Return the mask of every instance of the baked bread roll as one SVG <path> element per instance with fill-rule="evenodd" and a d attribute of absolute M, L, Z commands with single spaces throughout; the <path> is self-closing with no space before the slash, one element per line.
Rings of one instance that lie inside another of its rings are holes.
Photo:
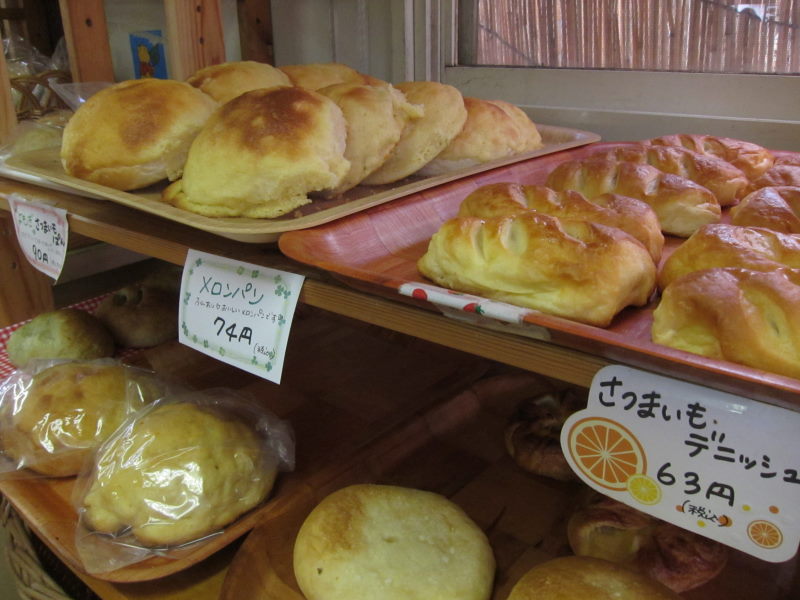
<path fill-rule="evenodd" d="M 717 267 L 737 267 L 760 271 L 772 271 L 781 267 L 800 268 L 800 235 L 784 234 L 763 228 L 753 227 L 743 227 L 721 223 L 704 226 L 681 244 L 662 265 L 658 275 L 659 288 L 663 289 L 680 277 L 691 272 Z"/>
<path fill-rule="evenodd" d="M 518 214 L 527 210 L 533 210 L 556 217 L 588 221 L 622 229 L 643 244 L 657 263 L 660 258 L 664 243 L 664 239 L 657 216 L 650 206 L 639 200 L 615 194 L 603 194 L 590 201 L 578 192 L 570 190 L 558 192 L 544 186 L 509 183 L 485 184 L 469 194 L 461 203 L 458 216 L 471 216 L 483 218 Z"/>
<path fill-rule="evenodd" d="M 783 154 L 776 157 L 774 163 L 775 166 L 780 165 L 787 165 L 800 166 L 800 153 L 793 153 L 791 154 Z"/>
<path fill-rule="evenodd" d="M 187 83 L 199 89 L 210 96 L 217 102 L 222 104 L 246 92 L 258 89 L 265 89 L 280 86 L 291 86 L 292 84 L 288 76 L 282 71 L 271 65 L 254 61 L 234 61 L 204 67 L 200 69 L 187 79 Z"/>
<path fill-rule="evenodd" d="M 730 209 L 731 223 L 735 225 L 767 228 L 777 232 L 795 234 L 800 233 L 800 187 L 788 186 L 778 186 L 774 187 L 764 187 L 749 194 L 738 204 Z"/>
<path fill-rule="evenodd" d="M 494 558 L 486 536 L 461 508 L 439 494 L 396 486 L 361 484 L 340 489 L 323 499 L 310 513 L 299 530 L 294 547 L 294 571 L 299 587 L 307 600 L 347 600 L 373 598 L 384 600 L 487 600 L 491 597 L 495 566 Z"/>
<path fill-rule="evenodd" d="M 726 161 L 711 155 L 698 153 L 681 146 L 667 146 L 638 144 L 622 146 L 590 156 L 605 159 L 651 165 L 661 171 L 686 178 L 710 190 L 716 197 L 722 207 L 734 205 L 738 199 L 745 194 L 750 183 L 743 171 Z"/>
<path fill-rule="evenodd" d="M 698 153 L 717 157 L 730 163 L 744 172 L 748 179 L 755 179 L 772 167 L 774 160 L 773 154 L 765 148 L 753 143 L 726 137 L 706 135 L 677 134 L 675 135 L 666 135 L 648 140 L 644 143 L 654 145 L 681 146 Z"/>
<path fill-rule="evenodd" d="M 721 208 L 715 196 L 707 189 L 682 177 L 664 173 L 652 166 L 598 159 L 578 159 L 559 164 L 547 177 L 546 185 L 557 190 L 576 190 L 591 200 L 604 193 L 614 193 L 642 200 L 652 207 L 659 219 L 663 233 L 686 237 L 705 224 L 719 222 L 721 214 Z"/>
<path fill-rule="evenodd" d="M 679 596 L 652 579 L 609 561 L 588 557 L 568 556 L 553 559 L 539 564 L 526 572 L 513 588 L 507 600 L 680 600 Z"/>
<path fill-rule="evenodd" d="M 58 363 L 35 374 L 24 396 L 15 399 L 15 409 L 4 416 L 1 439 L 4 453 L 19 466 L 48 476 L 61 477 L 77 475 L 87 458 L 126 418 L 157 397 L 156 388 L 153 382 L 147 383 L 145 373 L 111 361 L 79 362 Z"/>
<path fill-rule="evenodd" d="M 154 346 L 176 338 L 178 334 L 178 294 L 140 283 L 123 287 L 103 299 L 95 311 L 95 315 L 108 329 L 119 346 L 127 348 L 142 348 Z"/>
<path fill-rule="evenodd" d="M 678 593 L 684 592 L 700 586 L 716 577 L 727 564 L 728 553 L 727 546 L 641 512 L 627 505 L 604 496 L 597 496 L 594 501 L 573 513 L 568 522 L 568 537 L 571 548 L 576 555 L 608 560 L 636 571 Z"/>
<path fill-rule="evenodd" d="M 198 135 L 190 150 L 183 178 L 164 190 L 163 199 L 177 207 L 209 217 L 236 217 L 271 218 L 280 216 L 311 202 L 308 193 L 336 188 L 351 167 L 344 157 L 346 141 L 346 124 L 341 110 L 332 100 L 315 92 L 297 87 L 280 87 L 264 90 L 255 90 L 241 95 L 221 106 Z"/>
<path fill-rule="evenodd" d="M 570 415 L 586 406 L 586 398 L 579 395 L 576 390 L 568 388 L 558 393 L 553 392 L 540 395 L 521 402 L 510 419 L 505 431 L 505 445 L 509 454 L 520 467 L 531 473 L 563 481 L 579 480 L 565 458 L 561 448 L 560 435 L 564 423 Z"/>
<path fill-rule="evenodd" d="M 516 123 L 522 134 L 524 142 L 520 152 L 529 152 L 543 147 L 542 137 L 536 125 L 528 115 L 518 106 L 503 100 L 494 99 L 486 101 L 497 106 L 506 112 Z"/>
<path fill-rule="evenodd" d="M 421 273 L 443 287 L 478 295 L 601 327 L 607 326 L 618 312 L 628 305 L 645 305 L 654 289 L 655 265 L 647 250 L 636 240 L 621 230 L 582 221 L 562 220 L 532 211 L 512 216 L 486 219 L 458 217 L 445 222 L 430 240 L 428 250 L 417 262 Z"/>
<path fill-rule="evenodd" d="M 6 349 L 9 360 L 14 366 L 21 367 L 33 359 L 92 359 L 110 357 L 115 351 L 114 341 L 111 334 L 101 321 L 89 312 L 72 308 L 65 308 L 39 314 L 35 317 L 12 332 L 7 342 Z"/>
<path fill-rule="evenodd" d="M 61 150 L 61 160 L 65 171 L 68 175 L 120 190 L 133 190 L 142 188 L 165 179 L 174 180 L 181 176 L 191 143 L 217 106 L 213 99 L 185 82 L 149 78 L 118 83 L 95 94 L 79 107 L 64 129 Z"/>
<path fill-rule="evenodd" d="M 402 179 L 416 172 L 440 154 L 460 132 L 467 118 L 467 112 L 462 95 L 455 86 L 429 81 L 400 82 L 396 87 L 404 93 L 409 102 L 423 107 L 424 116 L 409 123 L 404 130 L 400 140 L 394 148 L 383 165 L 367 177 L 362 183 L 369 185 L 378 185 L 391 183 Z"/>
<path fill-rule="evenodd" d="M 80 506 L 81 520 L 92 531 L 109 534 L 131 533 L 143 546 L 169 546 L 200 539 L 219 530 L 262 502 L 270 492 L 277 474 L 277 457 L 265 450 L 264 443 L 251 425 L 237 416 L 189 402 L 178 401 L 152 405 L 121 426 L 97 451 Z"/>
<path fill-rule="evenodd" d="M 402 92 L 390 85 L 374 86 L 361 83 L 343 83 L 321 88 L 318 92 L 334 101 L 342 111 L 346 122 L 347 138 L 344 156 L 350 162 L 350 168 L 339 185 L 328 193 L 333 195 L 342 193 L 357 185 L 385 162 L 391 152 L 400 139 L 404 129 L 409 122 L 422 116 L 422 109 L 408 102 Z"/>
<path fill-rule="evenodd" d="M 467 113 L 467 117 L 461 130 L 439 154 L 419 170 L 420 175 L 432 176 L 446 173 L 519 154 L 532 146 L 531 136 L 534 135 L 529 127 L 521 128 L 522 118 L 511 112 L 510 108 L 501 106 L 498 103 L 466 96 L 463 100 Z M 541 146 L 541 137 L 536 129 L 535 136 Z M 534 130 L 536 126 L 528 119 Z M 527 117 L 524 112 L 520 111 L 523 116 Z"/>
<path fill-rule="evenodd" d="M 751 191 L 766 187 L 783 186 L 792 186 L 796 187 L 800 186 L 800 166 L 791 164 L 777 164 L 753 181 L 750 188 Z"/>
<path fill-rule="evenodd" d="M 366 77 L 354 69 L 342 63 L 318 63 L 287 65 L 278 67 L 289 79 L 293 85 L 307 89 L 316 91 L 328 86 L 343 83 L 352 83 L 361 84 L 370 82 Z"/>
<path fill-rule="evenodd" d="M 712 358 L 725 360 L 789 377 L 800 378 L 800 277 L 796 271 L 785 269 L 767 272 L 736 268 L 715 268 L 691 273 L 674 281 L 663 291 L 661 299 L 653 314 L 652 339 L 656 343 Z"/>

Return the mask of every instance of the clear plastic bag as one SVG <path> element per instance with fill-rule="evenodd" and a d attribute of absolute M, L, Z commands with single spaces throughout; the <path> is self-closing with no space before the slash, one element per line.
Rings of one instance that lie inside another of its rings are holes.
<path fill-rule="evenodd" d="M 77 475 L 95 448 L 114 432 L 125 419 L 162 395 L 169 386 L 152 372 L 124 364 L 111 358 L 85 361 L 35 360 L 15 372 L 0 384 L 0 478 L 5 479 L 39 476 L 63 477 Z"/>
<path fill-rule="evenodd" d="M 221 388 L 197 392 L 186 392 L 162 398 L 132 416 L 98 448 L 76 483 L 74 499 L 79 518 L 76 534 L 76 549 L 88 573 L 108 572 L 154 556 L 173 557 L 188 546 L 220 534 L 230 524 L 268 498 L 279 471 L 289 471 L 294 469 L 294 439 L 290 426 L 254 401 L 230 390 Z"/>

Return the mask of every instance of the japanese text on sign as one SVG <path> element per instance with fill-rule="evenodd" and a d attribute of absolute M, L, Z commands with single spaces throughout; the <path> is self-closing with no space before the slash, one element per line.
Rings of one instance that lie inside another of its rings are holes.
<path fill-rule="evenodd" d="M 18 194 L 11 194 L 9 201 L 12 212 L 17 238 L 20 246 L 30 264 L 39 270 L 57 280 L 63 268 L 66 255 L 68 235 L 68 228 L 66 212 L 62 209 L 30 202 Z"/>

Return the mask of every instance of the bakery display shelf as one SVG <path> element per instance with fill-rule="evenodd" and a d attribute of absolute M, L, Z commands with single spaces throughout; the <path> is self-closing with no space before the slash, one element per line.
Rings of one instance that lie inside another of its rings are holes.
<path fill-rule="evenodd" d="M 57 147 L 46 148 L 12 157 L 6 161 L 3 174 L 10 177 L 18 176 L 29 183 L 31 177 L 37 177 L 47 183 L 91 198 L 107 200 L 181 224 L 234 240 L 250 243 L 274 242 L 282 232 L 296 230 L 319 225 L 396 199 L 421 190 L 433 188 L 441 184 L 510 164 L 527 160 L 598 141 L 600 136 L 591 132 L 549 125 L 538 125 L 545 146 L 537 150 L 485 163 L 446 174 L 426 177 L 413 175 L 396 183 L 379 186 L 358 186 L 338 196 L 328 199 L 318 197 L 312 202 L 283 217 L 272 219 L 257 219 L 238 217 L 211 218 L 174 207 L 160 200 L 165 183 L 132 192 L 125 192 L 69 176 L 64 172 Z"/>
<path fill-rule="evenodd" d="M 415 416 L 368 447 L 347 464 L 341 464 L 315 478 L 294 500 L 268 515 L 243 542 L 228 570 L 220 600 L 304 600 L 293 573 L 293 544 L 300 525 L 317 502 L 336 489 L 356 483 L 391 484 L 439 492 L 459 505 L 487 534 L 498 566 L 492 600 L 505 600 L 512 586 L 529 568 L 551 558 L 571 554 L 566 535 L 566 521 L 586 490 L 583 483 L 558 481 L 526 473 L 509 458 L 504 447 L 504 430 L 519 401 L 548 388 L 549 384 L 530 374 L 490 372 L 478 381 L 421 414 Z M 800 586 L 796 561 L 769 564 L 732 549 L 725 569 L 715 579 L 681 595 L 690 600 L 742 598 L 784 599 L 798 597 Z"/>
<path fill-rule="evenodd" d="M 331 465 L 348 464 L 349 458 L 407 418 L 448 397 L 481 375 L 489 362 L 464 353 L 455 352 L 409 337 L 401 336 L 348 319 L 339 318 L 302 306 L 294 320 L 281 386 L 248 374 L 175 342 L 141 351 L 133 362 L 200 391 L 220 386 L 245 392 L 291 424 L 296 437 L 297 465 L 293 472 L 280 473 L 275 487 L 266 502 L 227 527 L 221 534 L 181 550 L 170 557 L 155 557 L 114 571 L 86 576 L 74 542 L 77 514 L 73 504 L 74 478 L 27 477 L 0 481 L 0 490 L 29 527 L 63 562 L 86 580 L 103 597 L 114 597 L 115 592 L 130 598 L 149 598 L 164 577 L 167 586 L 194 587 L 198 565 L 229 546 L 268 515 L 291 501 L 310 484 L 306 483 Z M 203 592 L 196 597 L 217 597 Z M 186 569 L 194 575 L 182 575 Z"/>
<path fill-rule="evenodd" d="M 450 291 L 432 284 L 418 272 L 416 263 L 426 250 L 430 238 L 444 221 L 455 216 L 464 197 L 482 185 L 499 182 L 542 184 L 551 170 L 559 163 L 620 145 L 616 143 L 600 143 L 569 150 L 509 166 L 413 194 L 396 202 L 314 228 L 284 233 L 278 244 L 284 254 L 300 262 L 327 271 L 356 289 L 442 312 L 474 325 L 543 341 L 550 344 L 587 353 L 607 362 L 617 362 L 797 410 L 800 406 L 800 381 L 726 361 L 713 359 L 663 346 L 650 341 L 650 331 L 656 298 L 645 307 L 624 309 L 606 329 L 475 297 L 470 299 L 499 307 L 511 316 L 477 316 L 435 301 L 425 290 L 432 290 L 445 298 L 453 298 Z M 663 261 L 682 239 L 667 235 Z"/>

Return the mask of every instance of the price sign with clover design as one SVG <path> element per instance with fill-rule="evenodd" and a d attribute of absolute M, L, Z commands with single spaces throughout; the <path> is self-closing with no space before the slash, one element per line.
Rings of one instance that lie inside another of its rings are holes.
<path fill-rule="evenodd" d="M 184 265 L 179 314 L 179 342 L 232 365 L 276 383 L 280 383 L 286 347 L 297 301 L 305 277 L 300 275 L 191 250 Z"/>

